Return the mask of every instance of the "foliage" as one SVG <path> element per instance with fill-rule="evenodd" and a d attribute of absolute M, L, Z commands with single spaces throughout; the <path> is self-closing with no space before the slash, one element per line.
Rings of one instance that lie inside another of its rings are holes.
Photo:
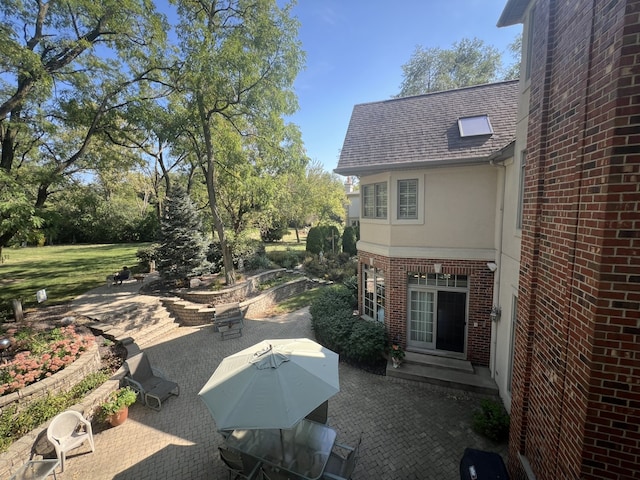
<path fill-rule="evenodd" d="M 357 231 L 356 227 L 349 226 L 344 229 L 342 240 L 342 248 L 343 252 L 347 253 L 353 256 L 357 255 L 357 250 L 356 246 L 357 238 Z"/>
<path fill-rule="evenodd" d="M 195 3 L 179 0 L 177 4 L 180 62 L 183 67 L 175 93 L 177 106 L 185 116 L 181 124 L 192 154 L 191 159 L 203 174 L 207 189 L 208 206 L 213 220 L 213 232 L 221 245 L 226 280 L 229 285 L 235 282 L 233 261 L 227 240 L 228 227 L 225 223 L 222 211 L 242 222 L 236 213 L 255 202 L 268 211 L 274 208 L 262 199 L 260 179 L 276 176 L 292 164 L 300 161 L 301 143 L 298 127 L 285 125 L 284 116 L 294 113 L 297 106 L 293 86 L 295 78 L 303 63 L 303 57 L 297 37 L 298 22 L 291 16 L 291 4 L 280 8 L 275 0 L 259 0 L 255 2 L 230 1 L 228 8 L 218 8 L 216 3 Z M 230 183 L 221 178 L 235 179 L 236 188 L 225 189 Z M 242 205 L 235 201 L 244 199 Z"/>
<path fill-rule="evenodd" d="M 73 326 L 52 329 L 48 332 L 35 332 L 28 328 L 18 331 L 6 330 L 14 344 L 13 349 L 18 352 L 10 362 L 0 365 L 0 395 L 7 394 L 21 389 L 64 368 L 72 363 L 88 348 L 94 343 L 94 337 L 90 335 L 85 336 L 77 334 Z"/>
<path fill-rule="evenodd" d="M 127 126 L 120 116 L 125 107 L 134 99 L 140 99 L 146 85 L 156 82 L 160 71 L 156 62 L 164 45 L 166 26 L 152 4 L 146 1 L 126 0 L 115 2 L 87 2 L 80 0 L 70 0 L 64 4 L 45 2 L 2 2 L 3 29 L 1 34 L 3 74 L 0 90 L 0 130 L 2 134 L 2 151 L 0 167 L 19 184 L 24 195 L 20 199 L 21 219 L 12 219 L 10 213 L 0 211 L 0 248 L 9 245 L 12 239 L 29 237 L 37 218 L 44 218 L 47 201 L 51 196 L 62 196 L 80 174 L 97 171 L 127 169 L 132 163 L 132 157 L 115 139 L 123 136 Z"/>
<path fill-rule="evenodd" d="M 390 354 L 391 357 L 399 360 L 403 360 L 404 359 L 406 355 L 404 350 L 401 345 L 395 343 L 391 345 Z"/>
<path fill-rule="evenodd" d="M 373 363 L 381 358 L 382 354 L 388 342 L 387 333 L 383 323 L 357 318 L 352 327 L 347 348 L 347 356 L 356 361 L 366 363 Z"/>
<path fill-rule="evenodd" d="M 328 348 L 340 354 L 342 358 L 364 364 L 374 364 L 382 358 L 388 341 L 386 331 L 382 324 L 361 319 L 353 315 L 353 310 L 357 303 L 351 290 L 343 285 L 335 285 L 322 289 L 310 307 L 312 325 L 317 341 Z"/>
<path fill-rule="evenodd" d="M 110 377 L 110 373 L 106 371 L 99 371 L 88 375 L 80 382 L 69 390 L 55 395 L 50 394 L 29 404 L 24 410 L 18 412 L 16 404 L 0 410 L 0 452 L 4 452 L 16 440 L 76 403 L 94 389 L 102 384 Z"/>
<path fill-rule="evenodd" d="M 403 74 L 403 79 L 398 97 L 403 97 L 494 82 L 499 76 L 501 61 L 500 51 L 476 38 L 471 39 L 465 38 L 460 41 L 454 43 L 451 49 L 443 49 L 436 47 L 426 49 L 421 46 L 417 46 L 408 62 L 402 66 Z"/>
<path fill-rule="evenodd" d="M 181 280 L 200 274 L 208 268 L 208 262 L 206 261 L 207 243 L 201 231 L 201 221 L 191 200 L 184 189 L 178 185 L 174 185 L 166 201 L 161 223 L 161 232 L 160 245 L 157 252 L 158 260 L 156 265 L 159 272 L 168 279 Z"/>
<path fill-rule="evenodd" d="M 324 247 L 324 227 L 320 226 L 310 228 L 307 235 L 306 246 L 306 250 L 311 253 L 316 255 L 323 251 Z"/>
<path fill-rule="evenodd" d="M 299 265 L 303 262 L 306 257 L 307 253 L 303 251 L 297 251 L 289 249 L 283 251 L 272 251 L 267 253 L 267 257 L 272 262 L 282 267 L 287 269 L 291 269 Z"/>
<path fill-rule="evenodd" d="M 306 257 L 303 266 L 305 272 L 318 277 L 336 282 L 341 282 L 357 274 L 357 261 L 353 259 L 347 254 L 342 253 L 337 255 L 328 254 L 323 256 L 322 260 L 318 257 Z"/>
<path fill-rule="evenodd" d="M 123 265 L 135 264 L 135 251 L 144 244 L 119 244 L 117 245 L 79 245 L 18 248 L 4 249 L 3 254 L 7 257 L 2 265 L 2 275 L 6 281 L 0 291 L 0 304 L 6 312 L 11 312 L 11 299 L 21 299 L 24 307 L 28 308 L 36 304 L 35 292 L 41 288 L 46 287 L 48 305 L 64 303 L 91 289 L 105 284 L 105 278 Z"/>
<path fill-rule="evenodd" d="M 238 235 L 232 241 L 230 238 L 229 245 L 234 267 L 238 269 L 240 259 L 242 259 L 245 269 L 254 270 L 262 268 L 268 268 L 269 265 L 263 266 L 268 260 L 265 256 L 265 251 L 264 246 L 261 241 L 251 238 L 246 235 Z M 219 241 L 214 241 L 209 245 L 207 255 L 207 260 L 211 265 L 212 272 L 220 272 L 223 268 L 223 256 L 220 243 Z"/>
<path fill-rule="evenodd" d="M 501 402 L 490 399 L 483 399 L 480 404 L 480 409 L 475 412 L 472 419 L 472 428 L 478 433 L 496 442 L 500 442 L 505 441 L 508 437 L 510 420 L 509 416 Z"/>
<path fill-rule="evenodd" d="M 156 243 L 139 248 L 136 253 L 136 256 L 139 260 L 139 265 L 144 271 L 148 271 L 150 267 L 150 263 L 153 261 L 157 261 L 158 257 L 158 252 L 160 245 Z"/>
<path fill-rule="evenodd" d="M 261 228 L 260 232 L 261 240 L 266 243 L 267 242 L 271 242 L 280 241 L 288 232 L 288 226 L 278 221 L 274 221 L 271 225 Z"/>
<path fill-rule="evenodd" d="M 118 413 L 126 407 L 133 405 L 136 402 L 138 395 L 134 390 L 127 386 L 114 391 L 109 395 L 108 399 L 103 402 L 100 406 L 100 417 L 103 421 L 109 416 Z"/>

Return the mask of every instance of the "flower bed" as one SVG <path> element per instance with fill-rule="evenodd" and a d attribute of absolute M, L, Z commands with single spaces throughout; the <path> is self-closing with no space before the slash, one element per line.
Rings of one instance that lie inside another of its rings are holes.
<path fill-rule="evenodd" d="M 71 364 L 84 352 L 95 344 L 93 335 L 82 335 L 76 332 L 73 326 L 53 328 L 47 332 L 34 332 L 29 329 L 24 329 L 20 331 L 7 331 L 11 336 L 13 350 L 17 351 L 11 361 L 0 366 L 0 396 L 14 392 L 51 375 Z"/>

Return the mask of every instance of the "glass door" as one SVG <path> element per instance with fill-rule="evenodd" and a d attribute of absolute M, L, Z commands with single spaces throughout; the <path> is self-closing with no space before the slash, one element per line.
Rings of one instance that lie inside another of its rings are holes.
<path fill-rule="evenodd" d="M 409 300 L 408 331 L 407 346 L 420 349 L 435 349 L 435 324 L 434 320 L 435 314 L 435 292 L 431 291 L 417 290 L 409 290 Z"/>

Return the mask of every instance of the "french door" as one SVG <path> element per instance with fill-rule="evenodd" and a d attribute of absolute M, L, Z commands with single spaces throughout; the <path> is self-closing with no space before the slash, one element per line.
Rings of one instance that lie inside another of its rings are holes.
<path fill-rule="evenodd" d="M 410 289 L 408 307 L 408 332 L 407 345 L 412 348 L 428 350 L 440 350 L 464 354 L 466 325 L 466 292 L 437 290 Z"/>

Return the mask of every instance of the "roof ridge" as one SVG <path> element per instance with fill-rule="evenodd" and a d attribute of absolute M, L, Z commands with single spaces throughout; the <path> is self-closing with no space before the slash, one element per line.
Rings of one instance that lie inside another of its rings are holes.
<path fill-rule="evenodd" d="M 512 83 L 517 84 L 520 79 L 515 79 L 513 80 L 505 80 L 501 81 L 468 86 L 451 89 L 425 93 L 423 94 L 413 95 L 402 97 L 394 97 L 387 99 L 360 103 L 353 105 L 355 106 L 376 104 L 393 102 L 432 96 L 435 96 L 444 94 L 448 94 L 465 90 L 493 87 Z"/>

